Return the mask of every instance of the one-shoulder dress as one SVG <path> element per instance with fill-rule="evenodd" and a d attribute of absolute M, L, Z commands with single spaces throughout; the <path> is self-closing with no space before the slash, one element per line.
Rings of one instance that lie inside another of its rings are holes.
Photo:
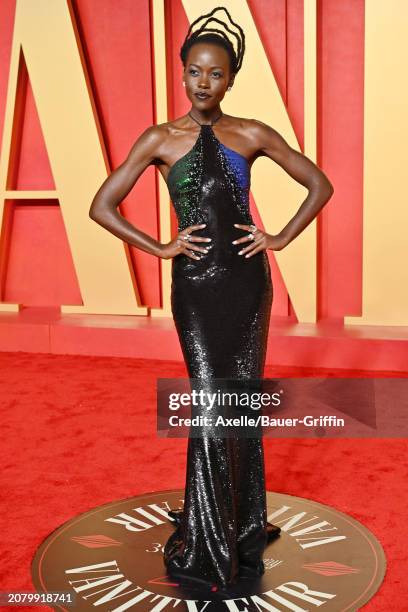
<path fill-rule="evenodd" d="M 207 223 L 205 228 L 193 231 L 193 235 L 211 237 L 211 242 L 194 242 L 200 246 L 207 246 L 209 250 L 198 261 L 182 253 L 172 259 L 171 303 L 173 316 L 189 377 L 204 384 L 215 379 L 261 379 L 263 374 L 273 292 L 269 262 L 265 249 L 248 258 L 237 253 L 250 242 L 233 245 L 232 241 L 247 234 L 246 230 L 234 227 L 235 223 L 254 224 L 249 208 L 250 164 L 244 156 L 220 142 L 213 129 L 214 124 L 200 124 L 200 130 L 194 146 L 172 166 L 167 177 L 168 190 L 177 216 L 179 232 L 192 224 Z M 266 544 L 275 534 L 267 521 L 263 437 L 224 437 L 213 435 L 188 438 L 186 479 L 183 511 L 173 511 L 175 529 L 165 544 L 163 559 L 169 576 L 196 580 L 223 587 L 237 583 L 242 577 L 258 577 L 264 573 L 263 554 Z"/>

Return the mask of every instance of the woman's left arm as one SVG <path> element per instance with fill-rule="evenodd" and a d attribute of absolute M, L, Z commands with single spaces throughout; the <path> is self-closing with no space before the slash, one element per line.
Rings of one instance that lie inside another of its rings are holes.
<path fill-rule="evenodd" d="M 267 234 L 258 230 L 255 234 L 255 238 L 251 245 L 241 250 L 242 254 L 248 253 L 254 254 L 260 250 L 267 248 L 275 250 L 281 250 L 301 233 L 312 221 L 331 197 L 334 191 L 332 184 L 319 167 L 303 154 L 292 148 L 277 131 L 263 122 L 252 119 L 250 128 L 251 138 L 258 148 L 257 156 L 267 156 L 278 164 L 293 178 L 308 189 L 309 193 L 294 216 L 280 232 L 276 235 Z M 237 243 L 246 241 L 246 236 L 234 242 Z M 236 225 L 238 227 L 247 228 L 247 226 Z"/>

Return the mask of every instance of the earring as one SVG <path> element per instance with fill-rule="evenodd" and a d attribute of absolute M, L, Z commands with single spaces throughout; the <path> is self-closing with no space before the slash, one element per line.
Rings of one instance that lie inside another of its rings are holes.
<path fill-rule="evenodd" d="M 183 87 L 187 86 L 186 85 L 184 81 L 183 82 Z"/>
<path fill-rule="evenodd" d="M 231 86 L 228 86 L 227 89 L 227 91 L 230 91 L 231 90 Z"/>

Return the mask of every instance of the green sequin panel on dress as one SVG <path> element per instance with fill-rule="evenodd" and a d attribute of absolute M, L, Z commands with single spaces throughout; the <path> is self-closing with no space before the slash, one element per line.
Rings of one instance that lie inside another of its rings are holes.
<path fill-rule="evenodd" d="M 191 225 L 204 223 L 205 220 L 199 207 L 198 203 L 203 165 L 203 150 L 201 137 L 199 137 L 192 149 L 177 161 L 170 169 L 167 179 L 168 190 L 176 212 L 178 220 L 178 232 Z"/>

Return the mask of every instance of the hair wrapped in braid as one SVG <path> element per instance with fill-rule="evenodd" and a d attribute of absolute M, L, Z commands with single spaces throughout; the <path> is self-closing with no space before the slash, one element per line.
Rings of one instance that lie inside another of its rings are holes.
<path fill-rule="evenodd" d="M 233 21 L 228 11 L 225 7 L 216 7 L 209 13 L 201 16 L 192 22 L 187 33 L 186 37 L 180 50 L 180 57 L 184 67 L 185 67 L 188 53 L 190 49 L 194 44 L 204 42 L 216 44 L 224 48 L 228 53 L 230 58 L 231 72 L 235 74 L 240 70 L 245 50 L 245 36 L 242 28 Z M 232 25 L 238 29 L 238 32 L 231 29 L 230 25 L 212 15 L 219 10 L 225 11 Z M 223 26 L 236 40 L 236 50 L 227 34 L 224 31 L 214 27 L 207 27 L 207 23 L 214 21 Z M 204 19 L 204 23 L 195 31 L 192 31 L 194 26 Z"/>

